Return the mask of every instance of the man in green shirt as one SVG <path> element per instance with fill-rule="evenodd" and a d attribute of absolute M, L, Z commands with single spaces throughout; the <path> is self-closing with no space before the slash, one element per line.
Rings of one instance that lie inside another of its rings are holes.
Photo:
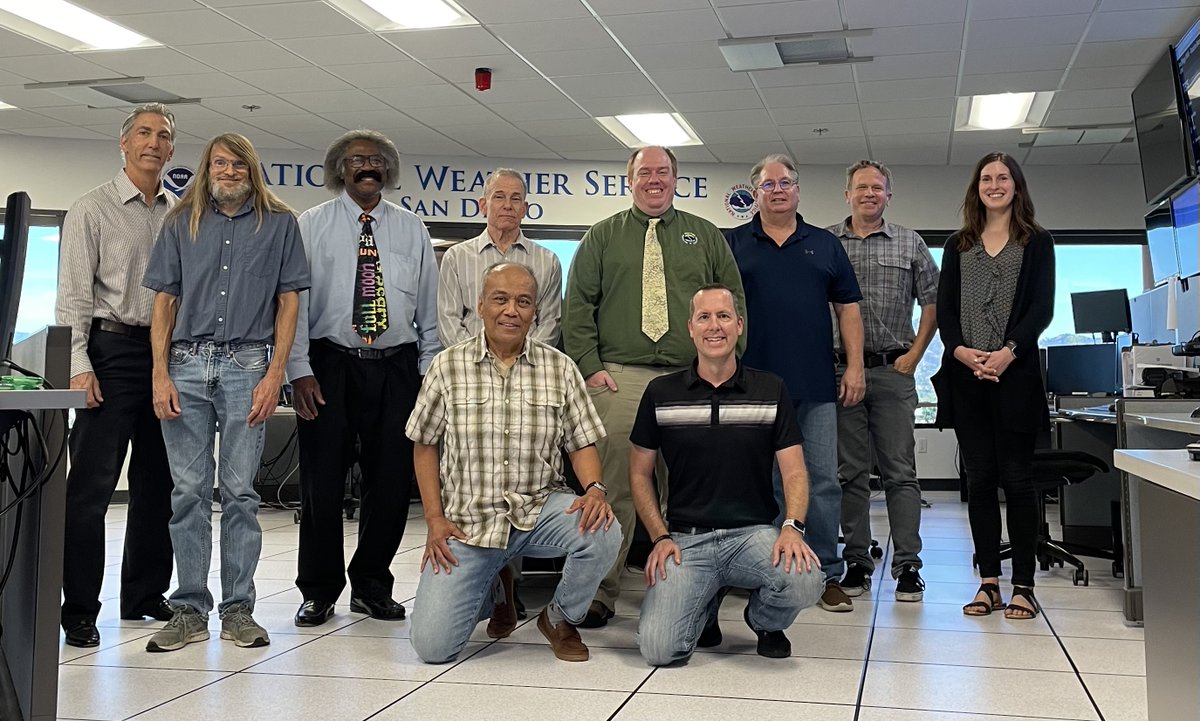
<path fill-rule="evenodd" d="M 622 528 L 622 546 L 616 562 L 602 582 L 582 627 L 601 627 L 614 615 L 619 591 L 618 579 L 631 544 L 636 518 L 629 487 L 630 432 L 644 389 L 653 378 L 687 367 L 696 355 L 687 327 L 690 299 L 698 287 L 719 282 L 733 289 L 740 309 L 746 307 L 738 267 L 720 231 L 709 221 L 673 208 L 677 170 L 675 155 L 668 148 L 651 146 L 632 153 L 627 168 L 634 206 L 594 224 L 585 235 L 570 268 L 563 314 L 564 351 L 578 364 L 593 402 L 607 430 L 607 437 L 598 442 L 607 497 Z M 662 485 L 666 473 L 660 458 L 658 476 Z"/>

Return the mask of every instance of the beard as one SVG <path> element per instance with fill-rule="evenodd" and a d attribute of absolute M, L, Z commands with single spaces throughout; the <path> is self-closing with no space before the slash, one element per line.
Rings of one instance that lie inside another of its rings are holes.
<path fill-rule="evenodd" d="M 226 189 L 215 178 L 210 185 L 210 192 L 214 200 L 219 204 L 243 203 L 250 195 L 252 188 L 249 179 L 243 180 L 234 187 Z"/>

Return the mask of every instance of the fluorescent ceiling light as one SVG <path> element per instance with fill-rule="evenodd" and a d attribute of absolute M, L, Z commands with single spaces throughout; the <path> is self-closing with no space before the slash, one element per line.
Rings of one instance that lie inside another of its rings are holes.
<path fill-rule="evenodd" d="M 635 148 L 651 145 L 671 147 L 703 144 L 695 132 L 682 116 L 676 113 L 653 113 L 649 114 L 631 114 L 596 118 L 597 122 L 628 147 Z"/>
<path fill-rule="evenodd" d="M 1053 95 L 1053 92 L 1020 92 L 960 97 L 957 104 L 955 130 L 963 131 L 982 130 L 992 130 L 1033 127 L 1039 126 L 1044 119 Z"/>
<path fill-rule="evenodd" d="M 453 0 L 326 0 L 348 15 L 370 29 L 377 31 L 424 29 L 478 24 L 476 20 L 465 11 Z"/>
<path fill-rule="evenodd" d="M 0 101 L 0 110 L 12 109 L 16 109 L 16 106 Z"/>
<path fill-rule="evenodd" d="M 64 0 L 0 0 L 0 23 L 22 34 L 30 36 L 69 51 L 121 49 L 152 46 L 159 44 L 141 35 Z"/>

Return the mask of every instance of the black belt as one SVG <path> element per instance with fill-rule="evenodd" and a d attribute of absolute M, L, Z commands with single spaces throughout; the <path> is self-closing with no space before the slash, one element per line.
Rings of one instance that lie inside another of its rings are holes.
<path fill-rule="evenodd" d="M 365 360 L 378 360 L 387 358 L 407 350 L 415 351 L 417 343 L 411 343 L 385 348 L 375 348 L 365 347 L 351 348 L 342 346 L 324 338 L 314 340 L 319 345 Z"/>
<path fill-rule="evenodd" d="M 864 368 L 872 368 L 893 364 L 898 358 L 908 353 L 908 349 L 901 348 L 880 353 L 864 353 Z M 837 353 L 837 361 L 842 364 L 847 364 L 847 355 L 844 353 Z"/>
<path fill-rule="evenodd" d="M 115 321 L 99 318 L 93 318 L 91 326 L 93 330 L 97 330 L 124 335 L 141 340 L 150 341 L 150 327 L 129 325 Z"/>
<path fill-rule="evenodd" d="M 684 535 L 695 535 L 709 533 L 719 529 L 714 528 L 690 526 L 671 523 L 668 530 L 673 534 L 677 533 Z"/>

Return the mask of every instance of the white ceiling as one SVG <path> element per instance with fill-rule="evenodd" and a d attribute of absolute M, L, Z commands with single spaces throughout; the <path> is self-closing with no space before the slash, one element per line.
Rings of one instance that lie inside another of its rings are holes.
<path fill-rule="evenodd" d="M 1136 164 L 1135 143 L 1033 149 L 1020 131 L 952 132 L 956 95 L 1054 89 L 1047 125 L 1131 123 L 1130 92 L 1154 59 L 1200 15 L 1200 2 L 1174 0 L 457 0 L 482 24 L 460 28 L 374 33 L 321 0 L 72 0 L 156 40 L 165 47 L 71 54 L 0 28 L 0 99 L 20 109 L 0 111 L 0 134 L 111 140 L 125 113 L 76 105 L 50 92 L 23 90 L 26 83 L 134 76 L 181 96 L 202 98 L 201 104 L 175 106 L 181 142 L 199 142 L 224 131 L 241 131 L 261 147 L 323 149 L 342 130 L 365 126 L 384 131 L 408 154 L 623 161 L 628 151 L 589 118 L 622 113 L 674 111 L 684 114 L 706 145 L 680 149 L 681 160 L 747 164 L 770 152 L 790 152 L 802 164 L 845 164 L 863 156 L 898 165 L 969 165 L 988 150 L 1005 150 L 1027 164 Z M 738 73 L 729 70 L 717 45 L 718 39 L 870 28 L 870 34 L 847 40 L 854 56 L 874 56 L 871 62 Z M 474 90 L 473 70 L 481 65 L 493 69 L 493 89 L 483 94 Z"/>

